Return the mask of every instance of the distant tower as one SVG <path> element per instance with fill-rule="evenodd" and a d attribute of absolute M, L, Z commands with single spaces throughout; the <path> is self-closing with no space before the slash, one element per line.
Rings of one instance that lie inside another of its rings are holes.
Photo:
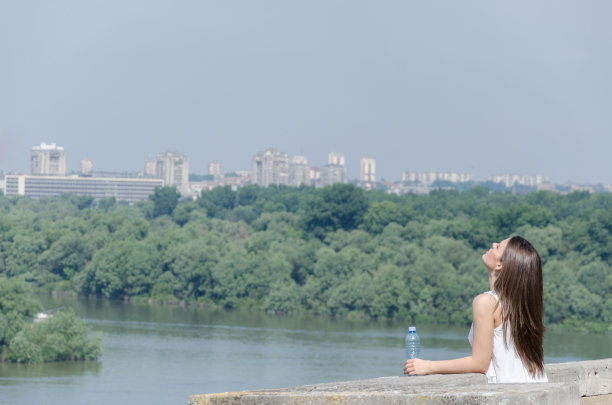
<path fill-rule="evenodd" d="M 149 160 L 145 162 L 145 175 L 148 176 L 156 176 L 156 161 L 154 160 Z"/>
<path fill-rule="evenodd" d="M 208 166 L 208 174 L 213 176 L 213 177 L 217 178 L 221 177 L 221 170 L 220 163 L 218 162 L 210 162 Z"/>
<path fill-rule="evenodd" d="M 165 186 L 176 186 L 177 189 L 181 194 L 186 195 L 189 189 L 189 160 L 187 156 L 176 152 L 164 152 L 166 153 L 159 154 L 156 159 L 156 176 L 163 178 Z"/>
<path fill-rule="evenodd" d="M 302 156 L 294 156 L 290 168 L 289 183 L 294 186 L 307 185 L 311 184 L 311 170 L 309 166 L 306 157 Z"/>
<path fill-rule="evenodd" d="M 321 168 L 317 166 L 312 166 L 314 167 L 310 167 L 310 179 L 311 183 L 315 183 L 315 184 L 319 182 L 321 178 Z"/>
<path fill-rule="evenodd" d="M 47 175 L 64 176 L 66 173 L 66 154 L 63 147 L 59 147 L 54 143 L 49 144 L 41 143 L 40 146 L 35 146 L 30 149 L 30 171 L 32 175 Z"/>
<path fill-rule="evenodd" d="M 375 160 L 371 158 L 362 158 L 360 168 L 361 166 L 360 173 L 360 181 L 365 182 L 375 182 Z"/>
<path fill-rule="evenodd" d="M 91 160 L 87 159 L 83 159 L 80 163 L 80 169 L 81 175 L 87 176 L 91 176 L 93 171 L 93 163 Z"/>
<path fill-rule="evenodd" d="M 326 185 L 332 185 L 336 183 L 346 183 L 348 179 L 347 172 L 345 165 L 344 155 L 340 153 L 334 152 L 330 152 L 328 155 L 328 164 L 322 168 L 321 173 L 321 184 L 325 186 Z"/>
<path fill-rule="evenodd" d="M 342 153 L 334 152 L 333 151 L 328 154 L 328 165 L 331 165 L 344 166 L 345 162 L 344 161 L 344 156 Z"/>
<path fill-rule="evenodd" d="M 287 154 L 273 149 L 268 149 L 263 152 L 257 153 L 253 159 L 252 178 L 253 183 L 266 187 L 270 185 L 289 185 L 289 159 Z"/>

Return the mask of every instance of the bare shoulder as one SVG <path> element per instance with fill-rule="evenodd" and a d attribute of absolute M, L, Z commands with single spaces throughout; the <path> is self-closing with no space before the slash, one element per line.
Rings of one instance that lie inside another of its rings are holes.
<path fill-rule="evenodd" d="M 497 306 L 497 301 L 491 294 L 483 293 L 476 296 L 473 301 L 472 305 L 474 310 L 485 310 L 489 311 L 493 309 Z"/>

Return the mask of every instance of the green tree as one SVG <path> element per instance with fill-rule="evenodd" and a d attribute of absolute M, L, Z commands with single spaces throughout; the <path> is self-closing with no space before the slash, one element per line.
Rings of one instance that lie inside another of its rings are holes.
<path fill-rule="evenodd" d="M 153 212 L 153 217 L 157 217 L 161 215 L 167 215 L 171 216 L 178 203 L 180 196 L 175 187 L 163 186 L 165 187 L 156 188 L 153 194 L 148 197 L 153 201 L 154 205 Z"/>
<path fill-rule="evenodd" d="M 158 276 L 162 273 L 160 265 L 160 253 L 152 243 L 131 241 L 115 241 L 96 252 L 93 257 L 77 280 L 81 293 L 92 294 L 117 299 L 126 299 L 130 297 L 149 294 Z"/>
<path fill-rule="evenodd" d="M 225 218 L 229 211 L 235 207 L 237 198 L 236 196 L 236 192 L 232 191 L 231 186 L 224 186 L 222 187 L 216 187 L 211 190 L 206 190 L 202 191 L 198 204 L 206 210 L 208 216 L 212 217 Z"/>
<path fill-rule="evenodd" d="M 196 208 L 196 204 L 193 202 L 181 202 L 176 207 L 173 212 L 172 218 L 178 225 L 182 226 L 188 222 L 190 218 L 191 214 Z"/>
<path fill-rule="evenodd" d="M 16 279 L 12 279 L 0 278 L 0 352 L 25 325 L 33 319 L 36 314 L 42 310 L 42 305 L 32 298 L 30 290 L 23 281 Z"/>
<path fill-rule="evenodd" d="M 55 241 L 47 250 L 40 255 L 39 262 L 42 269 L 54 274 L 58 275 L 64 279 L 69 279 L 75 274 L 81 271 L 90 259 L 93 253 L 93 246 L 90 245 L 88 239 L 84 238 L 80 232 L 68 232 Z"/>
<path fill-rule="evenodd" d="M 88 336 L 89 330 L 81 319 L 77 317 L 71 308 L 55 312 L 47 319 L 42 320 L 37 323 L 30 323 L 24 326 L 11 340 L 6 356 L 7 360 L 15 362 L 29 362 L 36 363 L 41 362 L 87 360 L 95 360 L 102 352 L 101 335 L 94 335 L 90 340 Z"/>
<path fill-rule="evenodd" d="M 382 201 L 378 202 L 374 202 L 369 206 L 368 210 L 363 219 L 363 227 L 367 232 L 375 234 L 380 233 L 389 224 L 393 222 L 403 226 L 411 219 L 412 213 L 409 207 L 390 201 Z"/>
<path fill-rule="evenodd" d="M 612 273 L 609 265 L 599 261 L 592 262 L 581 268 L 578 274 L 577 280 L 592 293 L 600 295 L 603 298 L 612 297 Z"/>
<path fill-rule="evenodd" d="M 353 229 L 360 225 L 367 210 L 369 205 L 364 190 L 349 184 L 335 184 L 314 192 L 312 199 L 305 206 L 302 213 L 303 222 L 306 230 L 313 233 L 318 238 L 323 239 L 326 233 L 334 231 L 338 229 L 349 230 Z"/>
<path fill-rule="evenodd" d="M 270 287 L 270 293 L 265 299 L 265 311 L 276 314 L 292 314 L 299 313 L 301 308 L 301 302 L 300 298 L 301 292 L 298 285 L 290 279 L 285 278 L 274 282 Z"/>

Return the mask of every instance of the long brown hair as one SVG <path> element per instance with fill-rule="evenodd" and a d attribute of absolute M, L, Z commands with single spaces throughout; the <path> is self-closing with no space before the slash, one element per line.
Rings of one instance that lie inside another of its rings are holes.
<path fill-rule="evenodd" d="M 543 284 L 541 259 L 534 247 L 526 240 L 518 235 L 509 239 L 501 259 L 502 269 L 494 284 L 494 288 L 500 299 L 502 309 L 503 321 L 504 340 L 507 344 L 506 332 L 509 328 L 511 338 L 518 354 L 532 376 L 543 375 L 544 364 L 542 343 L 545 329 L 543 322 Z"/>

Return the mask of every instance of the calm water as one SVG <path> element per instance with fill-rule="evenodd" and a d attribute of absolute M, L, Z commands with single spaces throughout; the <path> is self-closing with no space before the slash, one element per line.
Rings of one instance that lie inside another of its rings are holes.
<path fill-rule="evenodd" d="M 85 404 L 186 404 L 189 395 L 194 394 L 282 387 L 323 382 L 400 375 L 403 361 L 403 339 L 408 325 L 287 318 L 238 313 L 212 312 L 199 309 L 90 301 L 46 300 L 45 307 L 71 306 L 84 318 L 93 330 L 104 333 L 104 355 L 96 362 L 84 362 L 32 365 L 0 364 L 0 404 L 80 405 Z M 550 332 L 545 343 L 546 362 L 555 362 L 612 357 L 612 335 L 555 334 Z M 422 358 L 445 359 L 470 354 L 466 328 L 416 325 L 422 341 Z"/>

